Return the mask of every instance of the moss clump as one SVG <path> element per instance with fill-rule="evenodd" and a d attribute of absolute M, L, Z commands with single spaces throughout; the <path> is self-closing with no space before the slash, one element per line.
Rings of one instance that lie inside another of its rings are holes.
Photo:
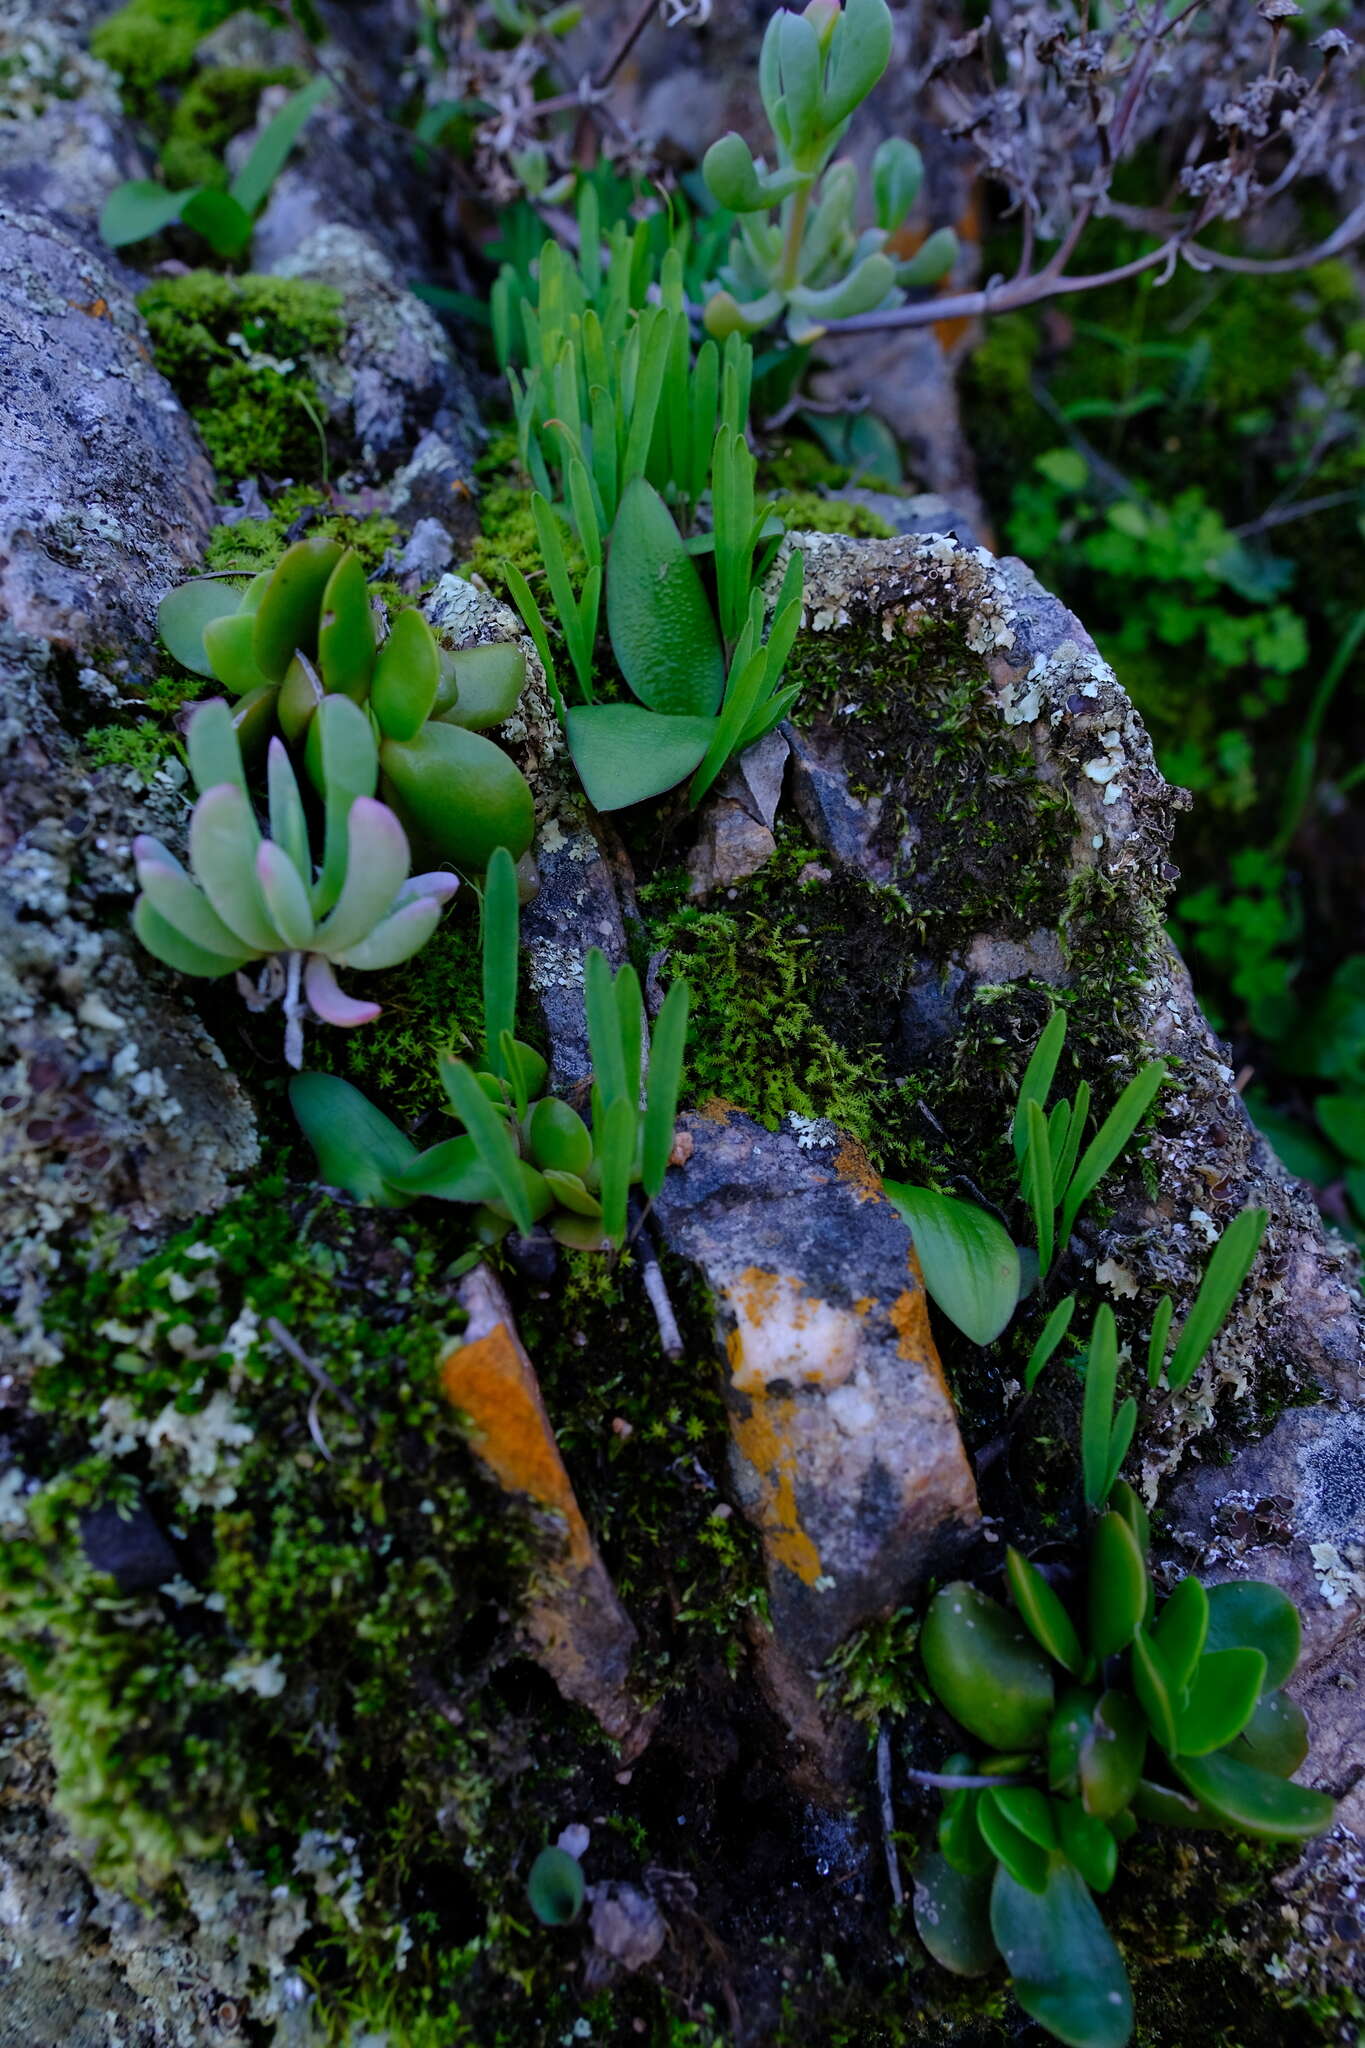
<path fill-rule="evenodd" d="M 165 726 L 146 720 L 130 725 L 113 725 L 93 728 L 85 734 L 84 742 L 87 754 L 93 765 L 99 768 L 122 768 L 134 772 L 144 784 L 150 784 L 166 758 L 176 750 L 174 733 Z"/>
<path fill-rule="evenodd" d="M 825 495 L 813 490 L 798 491 L 780 494 L 772 508 L 789 530 L 802 530 L 842 534 L 858 537 L 887 538 L 894 536 L 895 529 L 885 518 L 860 504 Z"/>
<path fill-rule="evenodd" d="M 95 28 L 91 38 L 92 53 L 118 75 L 125 109 L 134 118 L 162 133 L 169 120 L 170 89 L 191 75 L 199 42 L 244 5 L 244 0 L 129 0 Z"/>
<path fill-rule="evenodd" d="M 395 521 L 379 513 L 356 514 L 338 510 L 322 491 L 312 486 L 297 486 L 283 491 L 273 501 L 267 519 L 244 519 L 217 526 L 211 534 L 205 552 L 205 568 L 213 571 L 236 570 L 250 574 L 274 565 L 283 549 L 302 533 L 328 535 L 355 549 L 371 578 L 396 544 L 399 530 Z M 372 582 L 372 592 L 388 601 L 405 601 L 392 585 Z"/>
<path fill-rule="evenodd" d="M 297 89 L 305 79 L 296 67 L 272 68 L 223 66 L 201 71 L 176 98 L 159 160 L 167 183 L 174 188 L 200 185 L 225 190 L 230 180 L 224 153 L 231 138 L 254 125 L 261 93 L 275 84 Z"/>
<path fill-rule="evenodd" d="M 305 365 L 308 355 L 335 353 L 344 336 L 340 294 L 326 285 L 250 274 L 235 278 L 200 269 L 180 277 L 157 280 L 140 295 L 139 304 L 150 329 L 158 365 L 198 425 L 222 486 L 250 476 L 315 476 L 326 464 L 319 393 Z"/>

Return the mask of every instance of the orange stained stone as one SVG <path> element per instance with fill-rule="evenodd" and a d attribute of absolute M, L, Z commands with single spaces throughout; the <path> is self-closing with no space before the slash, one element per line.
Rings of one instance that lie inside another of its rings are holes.
<path fill-rule="evenodd" d="M 485 1335 L 450 1350 L 441 1364 L 441 1380 L 446 1399 L 469 1419 L 471 1447 L 505 1492 L 521 1494 L 563 1518 L 567 1530 L 569 1562 L 580 1568 L 591 1560 L 592 1548 L 587 1528 L 538 1393 L 516 1341 L 505 1324 L 499 1324 Z"/>
<path fill-rule="evenodd" d="M 872 1165 L 864 1148 L 854 1140 L 845 1137 L 834 1161 L 837 1178 L 853 1187 L 860 1202 L 879 1198 L 882 1193 L 882 1180 Z"/>
<path fill-rule="evenodd" d="M 767 1554 L 809 1587 L 822 1576 L 820 1552 L 800 1521 L 794 1485 L 799 1452 L 795 1436 L 796 1403 L 792 1396 L 770 1396 L 756 1390 L 749 1397 L 749 1412 L 746 1418 L 732 1412 L 731 1425 L 737 1448 L 762 1483 L 762 1496 L 758 1518 Z"/>

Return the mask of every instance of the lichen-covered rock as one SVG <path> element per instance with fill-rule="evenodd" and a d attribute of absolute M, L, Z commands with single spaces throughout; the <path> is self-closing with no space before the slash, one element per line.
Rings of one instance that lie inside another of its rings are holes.
<path fill-rule="evenodd" d="M 0 21 L 0 76 L 4 82 L 4 117 L 0 121 L 0 195 L 15 207 L 57 213 L 92 242 L 95 225 L 107 194 L 121 181 L 147 175 L 147 166 L 122 116 L 116 80 L 83 45 L 92 19 L 100 10 L 85 0 L 10 0 Z"/>
<path fill-rule="evenodd" d="M 0 343 L 8 368 L 0 403 L 0 804 L 0 989 L 3 999 L 5 1241 L 3 1293 L 30 1345 L 45 1276 L 97 1217 L 113 1236 L 213 1209 L 256 1155 L 253 1116 L 225 1061 L 181 996 L 118 929 L 131 895 L 128 839 L 147 822 L 116 777 L 86 773 L 64 728 L 72 711 L 131 696 L 154 671 L 152 641 L 158 599 L 197 560 L 208 528 L 210 477 L 188 422 L 152 363 L 122 274 L 50 217 L 0 210 L 0 261 L 10 285 L 0 312 Z"/>
<path fill-rule="evenodd" d="M 727 1360 L 733 1479 L 741 1507 L 760 1529 L 766 1556 L 774 1633 L 786 1659 L 812 1673 L 853 1630 L 895 1607 L 932 1572 L 949 1565 L 978 1517 L 975 1489 L 929 1327 L 927 1303 L 909 1232 L 856 1148 L 827 1130 L 765 1131 L 746 1117 L 684 1117 L 690 1151 L 655 1204 L 660 1231 L 670 1250 L 696 1263 L 715 1302 L 718 1344 Z"/>

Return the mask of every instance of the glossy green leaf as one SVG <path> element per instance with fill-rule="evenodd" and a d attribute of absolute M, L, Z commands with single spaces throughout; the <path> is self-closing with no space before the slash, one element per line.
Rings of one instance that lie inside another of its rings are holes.
<path fill-rule="evenodd" d="M 233 263 L 245 255 L 251 243 L 252 224 L 250 216 L 229 194 L 210 187 L 202 187 L 190 193 L 181 195 L 180 220 L 203 237 L 216 254 Z"/>
<path fill-rule="evenodd" d="M 1028 1143 L 1029 1134 L 1027 1106 L 1032 1101 L 1041 1108 L 1045 1107 L 1065 1039 L 1067 1025 L 1065 1011 L 1053 1010 L 1036 1043 L 1020 1083 L 1012 1133 L 1016 1161 L 1022 1164 Z"/>
<path fill-rule="evenodd" d="M 173 658 L 192 673 L 224 681 L 230 687 L 235 687 L 213 667 L 203 636 L 205 628 L 213 622 L 237 613 L 242 595 L 242 585 L 227 579 L 203 578 L 182 583 L 168 591 L 158 607 L 157 626 L 160 639 Z"/>
<path fill-rule="evenodd" d="M 1103 1302 L 1096 1312 L 1087 1354 L 1081 1426 L 1081 1454 L 1084 1498 L 1088 1507 L 1097 1511 L 1104 1507 L 1110 1485 L 1113 1408 L 1117 1377 L 1117 1333 L 1113 1310 Z"/>
<path fill-rule="evenodd" d="M 481 969 L 485 1065 L 496 1074 L 505 1073 L 499 1052 L 503 1035 L 515 1032 L 519 966 L 519 905 L 515 864 L 506 847 L 497 847 L 489 859 L 481 908 Z"/>
<path fill-rule="evenodd" d="M 337 1076 L 319 1073 L 302 1073 L 290 1080 L 289 1097 L 293 1112 L 315 1154 L 320 1181 L 362 1202 L 379 1207 L 402 1206 L 411 1197 L 396 1192 L 389 1183 L 403 1174 L 418 1158 L 417 1147 L 357 1089 Z"/>
<path fill-rule="evenodd" d="M 348 549 L 339 557 L 322 593 L 318 632 L 318 668 L 326 691 L 344 695 L 363 705 L 368 693 L 376 655 L 375 627 L 368 584 L 362 561 L 354 549 Z"/>
<path fill-rule="evenodd" d="M 532 1866 L 527 1883 L 527 1898 L 535 1917 L 545 1926 L 566 1926 L 577 1920 L 581 1913 L 585 1896 L 585 1884 L 580 1865 L 576 1859 L 558 1847 L 549 1847 L 540 1852 Z"/>
<path fill-rule="evenodd" d="M 1007 1575 L 1015 1607 L 1035 1640 L 1073 1676 L 1080 1674 L 1084 1660 L 1083 1651 L 1073 1623 L 1057 1595 L 1040 1571 L 1011 1546 L 1006 1555 Z"/>
<path fill-rule="evenodd" d="M 1110 1822 L 1127 1807 L 1139 1781 L 1147 1745 L 1147 1728 L 1137 1707 L 1128 1694 L 1111 1688 L 1103 1693 L 1096 1705 L 1080 1746 L 1078 1769 L 1080 1793 L 1086 1812 Z"/>
<path fill-rule="evenodd" d="M 1051 1790 L 1065 1797 L 1077 1797 L 1080 1785 L 1079 1771 L 1082 1748 L 1089 1733 L 1097 1699 L 1095 1692 L 1070 1687 L 1061 1697 L 1050 1722 L 1047 1736 L 1048 1782 Z"/>
<path fill-rule="evenodd" d="M 1260 1696 L 1267 1663 L 1261 1651 L 1242 1648 L 1211 1651 L 1200 1658 L 1179 1716 L 1179 1751 L 1184 1756 L 1201 1756 L 1223 1747 L 1237 1737 L 1249 1721 Z"/>
<path fill-rule="evenodd" d="M 1013 1993 L 1026 2012 L 1069 2048 L 1125 2048 L 1134 2025 L 1131 1996 L 1124 1964 L 1079 1873 L 1059 1854 L 1050 1862 L 1045 1889 L 1039 1896 L 1016 1883 L 1002 1867 L 992 1884 L 991 1930 L 1009 1971 Z"/>
<path fill-rule="evenodd" d="M 961 1725 L 983 1741 L 999 1749 L 1033 1749 L 1044 1739 L 1053 1706 L 1054 1688 L 1050 1662 L 1013 1615 L 966 1582 L 958 1581 L 941 1588 L 930 1602 L 920 1634 L 920 1649 L 926 1673 L 940 1701 Z"/>
<path fill-rule="evenodd" d="M 1126 1648 L 1146 1617 L 1148 1588 L 1145 1560 L 1129 1525 L 1117 1512 L 1102 1514 L 1095 1526 L 1091 1543 L 1088 1590 L 1089 1644 L 1092 1654 L 1101 1660 Z"/>
<path fill-rule="evenodd" d="M 268 682 L 238 698 L 231 708 L 231 721 L 244 761 L 254 766 L 266 749 L 275 729 L 279 687 Z"/>
<path fill-rule="evenodd" d="M 685 549 L 672 516 L 651 484 L 639 477 L 624 491 L 613 532 L 606 578 L 608 627 L 615 656 L 632 693 L 649 709 L 669 717 L 708 718 L 717 712 L 726 680 L 723 656 L 713 614 L 697 571 Z"/>
<path fill-rule="evenodd" d="M 672 789 L 687 778 L 706 754 L 717 724 L 713 718 L 693 716 L 666 717 L 631 703 L 573 706 L 566 712 L 566 728 L 573 759 L 586 793 L 596 809 L 603 812 L 626 808 Z"/>
<path fill-rule="evenodd" d="M 1224 1753 L 1201 1757 L 1173 1758 L 1174 1772 L 1205 1809 L 1239 1831 L 1262 1839 L 1306 1841 L 1331 1827 L 1336 1812 L 1333 1800 L 1323 1793 L 1304 1788 Z"/>
<path fill-rule="evenodd" d="M 1179 1582 L 1162 1606 L 1152 1637 L 1161 1653 L 1174 1688 L 1181 1691 L 1189 1686 L 1207 1639 L 1209 1624 L 1209 1604 L 1205 1590 L 1198 1580 L 1190 1576 Z"/>
<path fill-rule="evenodd" d="M 1060 1846 L 1068 1861 L 1074 1866 L 1091 1890 L 1103 1894 L 1110 1889 L 1117 1870 L 1117 1842 L 1104 1821 L 1089 1813 L 1076 1801 L 1058 1802 L 1055 1809 Z"/>
<path fill-rule="evenodd" d="M 980 1831 L 977 1814 L 980 1796 L 979 1790 L 965 1788 L 945 1793 L 938 1829 L 938 1841 L 941 1852 L 954 1869 L 966 1876 L 986 1875 L 993 1867 L 995 1858 Z M 971 1770 L 971 1757 L 960 1756 L 949 1760 L 944 1766 L 945 1772 Z"/>
<path fill-rule="evenodd" d="M 325 698 L 321 677 L 312 662 L 305 656 L 296 654 L 289 667 L 282 685 L 274 686 L 277 690 L 277 714 L 281 732 L 291 747 L 297 747 L 300 741 L 315 748 L 317 743 L 311 736 L 312 723 Z M 315 786 L 320 785 L 322 778 L 319 760 L 315 753 L 309 761 L 309 774 Z"/>
<path fill-rule="evenodd" d="M 1064 1248 L 1081 1208 L 1121 1154 L 1154 1101 L 1167 1075 L 1165 1063 L 1158 1060 L 1147 1063 L 1136 1077 L 1124 1088 L 1109 1114 L 1080 1159 L 1063 1198 L 1059 1242 Z"/>
<path fill-rule="evenodd" d="M 1179 1744 L 1180 1691 L 1173 1683 L 1160 1650 L 1140 1629 L 1133 1642 L 1131 1657 L 1133 1685 L 1154 1737 L 1169 1754 L 1174 1754 Z"/>
<path fill-rule="evenodd" d="M 638 1112 L 631 1098 L 624 1095 L 607 1105 L 600 1134 L 595 1139 L 598 1165 L 601 1179 L 600 1192 L 604 1233 L 618 1249 L 625 1244 L 628 1193 L 634 1169 Z"/>
<path fill-rule="evenodd" d="M 1052 1166 L 1047 1121 L 1037 1102 L 1030 1100 L 1024 1108 L 1027 1136 L 1021 1178 L 1035 1233 L 1040 1275 L 1045 1279 L 1052 1265 L 1054 1244 L 1055 1199 L 1052 1181 Z"/>
<path fill-rule="evenodd" d="M 426 1196 L 458 1203 L 486 1203 L 497 1195 L 497 1181 L 479 1155 L 472 1139 L 467 1134 L 438 1142 L 399 1170 L 391 1170 L 389 1177 L 408 1197 Z"/>
<path fill-rule="evenodd" d="M 376 658 L 371 685 L 370 704 L 382 733 L 393 742 L 414 741 L 426 723 L 436 698 L 440 675 L 439 649 L 427 619 L 412 607 L 398 612 Z"/>
<path fill-rule="evenodd" d="M 456 692 L 448 707 L 435 714 L 447 721 L 477 732 L 506 723 L 516 709 L 526 682 L 526 659 L 520 647 L 512 643 L 497 643 L 459 650 L 442 656 L 442 671 L 451 673 Z"/>
<path fill-rule="evenodd" d="M 913 1874 L 913 1910 L 917 1932 L 926 1949 L 941 1966 L 964 1978 L 982 1975 L 1000 1961 L 990 1927 L 991 1860 L 986 1872 L 966 1877 L 941 1854 L 928 1850 L 916 1863 Z"/>
<path fill-rule="evenodd" d="M 270 681 L 283 682 L 297 649 L 312 659 L 316 656 L 319 617 L 327 584 L 343 552 L 340 542 L 321 536 L 311 536 L 295 543 L 279 558 L 254 617 L 254 654 L 260 670 Z"/>
<path fill-rule="evenodd" d="M 506 847 L 515 862 L 528 850 L 535 831 L 534 801 L 527 781 L 510 757 L 483 735 L 442 723 L 428 723 L 410 743 L 385 739 L 380 754 L 384 795 L 394 806 L 413 837 L 431 849 L 437 858 L 465 871 L 482 871 L 498 846 Z"/>
<path fill-rule="evenodd" d="M 1228 1225 L 1214 1248 L 1189 1315 L 1180 1332 L 1168 1365 L 1168 1383 L 1174 1390 L 1186 1386 L 1202 1362 L 1255 1262 L 1269 1220 L 1267 1210 L 1247 1207 Z"/>
<path fill-rule="evenodd" d="M 592 1137 L 582 1119 L 568 1104 L 548 1096 L 534 1105 L 527 1123 L 526 1138 L 529 1156 L 542 1171 L 569 1174 L 582 1178 L 589 1170 L 592 1160 Z"/>
<path fill-rule="evenodd" d="M 1266 1582 L 1242 1580 L 1208 1587 L 1209 1625 L 1206 1647 L 1210 1652 L 1238 1646 L 1260 1650 L 1266 1658 L 1265 1692 L 1277 1690 L 1285 1684 L 1297 1665 L 1301 1644 L 1301 1624 L 1295 1604 L 1278 1588 Z"/>
<path fill-rule="evenodd" d="M 1299 1704 L 1282 1691 L 1264 1693 L 1257 1703 L 1246 1725 L 1229 1749 L 1229 1753 L 1240 1761 L 1277 1776 L 1289 1777 L 1308 1757 L 1310 1740 L 1307 1718 Z"/>
<path fill-rule="evenodd" d="M 1057 1846 L 1057 1834 L 1053 1806 L 1046 1794 L 1034 1786 L 1003 1785 L 987 1794 L 1007 1821 L 1038 1847 L 1050 1851 Z"/>
<path fill-rule="evenodd" d="M 249 614 L 237 610 L 205 622 L 202 635 L 202 645 L 213 674 L 233 696 L 239 697 L 261 688 L 267 681 L 256 664 L 253 648 L 253 617 Z"/>
<path fill-rule="evenodd" d="M 1113 1486 L 1108 1504 L 1111 1510 L 1120 1514 L 1128 1524 L 1145 1559 L 1150 1551 L 1150 1522 L 1145 1506 L 1133 1487 L 1126 1481 L 1118 1479 Z"/>
<path fill-rule="evenodd" d="M 151 180 L 130 180 L 117 185 L 104 201 L 99 220 L 99 232 L 102 240 L 111 248 L 122 248 L 158 233 L 180 219 L 183 205 L 202 188 L 194 187 L 174 192 Z"/>
<path fill-rule="evenodd" d="M 580 1176 L 561 1170 L 545 1169 L 544 1176 L 553 1193 L 557 1204 L 578 1216 L 599 1219 L 603 1217 L 602 1203 L 588 1190 Z"/>
<path fill-rule="evenodd" d="M 985 1791 L 979 1797 L 978 1822 L 983 1838 L 1001 1865 L 1019 1885 L 1032 1892 L 1042 1892 L 1047 1882 L 1048 1851 L 1037 1844 L 1002 1811 L 995 1792 Z"/>
<path fill-rule="evenodd" d="M 934 1302 L 974 1344 L 992 1343 L 1010 1320 L 1019 1296 L 1019 1255 L 998 1219 L 977 1205 L 925 1188 L 887 1180 L 883 1191 L 910 1228 L 925 1287 Z"/>

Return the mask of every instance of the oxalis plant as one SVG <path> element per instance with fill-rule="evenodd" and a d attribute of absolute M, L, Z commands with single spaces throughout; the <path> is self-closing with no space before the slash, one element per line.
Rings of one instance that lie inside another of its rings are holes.
<path fill-rule="evenodd" d="M 781 8 L 770 19 L 761 48 L 758 84 L 775 146 L 771 169 L 733 130 L 709 147 L 702 164 L 705 181 L 717 203 L 739 216 L 739 226 L 704 310 L 710 335 L 751 334 L 783 320 L 790 339 L 799 346 L 818 338 L 827 321 L 889 309 L 902 303 L 906 289 L 934 284 L 952 268 L 958 244 L 951 229 L 939 229 L 908 259 L 896 257 L 889 245 L 917 197 L 924 172 L 918 150 L 902 138 L 888 138 L 878 148 L 871 164 L 874 225 L 859 232 L 855 225 L 860 179 L 852 160 L 830 162 L 854 112 L 883 76 L 892 50 L 892 17 L 884 0 L 811 0 L 800 14 Z"/>
<path fill-rule="evenodd" d="M 416 607 L 400 609 L 387 624 L 373 602 L 360 557 L 333 539 L 317 536 L 297 541 L 274 566 L 245 583 L 211 577 L 194 579 L 170 592 L 158 610 L 162 641 L 185 668 L 218 680 L 235 698 L 232 718 L 248 756 L 258 754 L 274 729 L 303 756 L 309 777 L 320 789 L 319 712 L 331 698 L 342 697 L 362 710 L 377 745 L 382 794 L 414 839 L 433 857 L 467 871 L 482 871 L 495 847 L 504 845 L 517 860 L 528 851 L 534 831 L 534 797 L 519 769 L 483 731 L 509 718 L 525 683 L 525 661 L 519 647 L 505 644 L 446 651 Z"/>
<path fill-rule="evenodd" d="M 762 584 L 784 530 L 755 490 L 756 463 L 745 437 L 753 365 L 751 350 L 735 336 L 722 349 L 708 339 L 693 356 L 680 249 L 667 250 L 658 274 L 658 303 L 645 303 L 651 272 L 647 238 L 617 225 L 603 254 L 591 187 L 580 198 L 580 254 L 576 265 L 551 241 L 543 247 L 534 297 L 516 272 L 505 266 L 494 298 L 494 332 L 516 405 L 521 456 L 533 480 L 532 507 L 545 576 L 580 701 L 567 703 L 541 603 L 516 565 L 505 564 L 506 580 L 536 645 L 584 787 L 599 811 L 626 807 L 688 782 L 688 801 L 695 806 L 731 759 L 782 720 L 797 693 L 779 683 L 800 619 L 801 559 L 791 558 L 765 644 Z M 611 648 L 632 703 L 598 672 L 597 647 L 604 595 Z M 569 541 L 576 541 L 584 566 L 576 584 Z"/>
<path fill-rule="evenodd" d="M 600 949 L 586 954 L 584 980 L 593 1074 L 589 1123 L 559 1097 L 542 1095 L 548 1074 L 544 1057 L 514 1036 L 518 982 L 519 922 L 516 870 L 504 849 L 490 863 L 481 904 L 483 1039 L 474 1063 L 446 1055 L 439 1062 L 440 1081 L 463 1132 L 422 1151 L 352 1085 L 335 1076 L 309 1072 L 291 1083 L 291 1102 L 326 1185 L 375 1206 L 402 1207 L 425 1196 L 472 1207 L 475 1233 L 482 1242 L 495 1242 L 514 1226 L 525 1236 L 542 1223 L 559 1242 L 576 1249 L 619 1251 L 627 1241 L 630 1188 L 639 1183 L 649 1201 L 659 1194 L 670 1161 L 685 1046 L 689 993 L 681 979 L 670 988 L 648 1040 L 638 976 L 629 965 L 614 974 Z"/>
<path fill-rule="evenodd" d="M 231 178 L 226 191 L 203 185 L 173 190 L 151 180 L 128 180 L 113 188 L 104 204 L 98 225 L 102 240 L 117 249 L 146 239 L 179 222 L 204 238 L 214 253 L 231 264 L 245 258 L 250 246 L 254 222 L 311 114 L 332 90 L 329 81 L 319 76 L 289 98 L 262 131 L 241 169 Z"/>
<path fill-rule="evenodd" d="M 924 1671 L 935 1696 L 972 1742 L 948 1756 L 940 1772 L 915 1774 L 944 1793 L 936 1844 L 916 1865 L 914 1911 L 919 1934 L 936 1961 L 962 1976 L 982 1975 L 1004 1960 L 1016 1998 L 1033 2019 L 1072 2048 L 1122 2048 L 1133 2032 L 1132 2002 L 1125 1966 L 1094 1901 L 1114 1883 L 1120 1849 L 1142 1821 L 1301 1843 L 1333 1824 L 1333 1800 L 1290 1781 L 1310 1747 L 1306 1716 L 1284 1690 L 1298 1660 L 1301 1627 L 1294 1604 L 1270 1583 L 1237 1580 L 1207 1588 L 1186 1576 L 1160 1600 L 1148 1566 L 1149 1532 L 1145 1509 L 1130 1486 L 1113 1478 L 1112 1377 L 1103 1389 L 1095 1376 L 1082 1439 L 1087 1499 L 1101 1509 L 1091 1531 L 1084 1596 L 1064 1599 L 1040 1569 L 1012 1547 L 1005 1558 L 1010 1608 L 963 1581 L 943 1586 L 929 1605 L 918 1640 Z"/>
<path fill-rule="evenodd" d="M 140 892 L 132 923 L 144 946 L 164 963 L 192 977 L 219 978 L 235 972 L 251 1008 L 282 1000 L 286 1021 L 285 1054 L 290 1065 L 302 1066 L 304 1009 L 326 1022 L 349 1029 L 379 1017 L 380 1005 L 351 998 L 337 985 L 336 967 L 375 972 L 398 965 L 418 951 L 435 930 L 442 907 L 459 886 L 455 875 L 441 872 L 410 876 L 408 839 L 393 812 L 373 798 L 379 764 L 371 726 L 360 708 L 342 696 L 324 703 L 317 717 L 318 773 L 325 817 L 325 850 L 320 870 L 314 867 L 305 807 L 286 749 L 276 737 L 268 746 L 269 837 L 262 835 L 248 794 L 239 745 L 226 704 L 217 700 L 198 707 L 190 721 L 186 741 L 191 772 L 200 793 L 189 824 L 190 873 L 158 839 L 141 835 L 132 843 Z M 254 986 L 241 972 L 256 962 L 265 966 Z"/>

